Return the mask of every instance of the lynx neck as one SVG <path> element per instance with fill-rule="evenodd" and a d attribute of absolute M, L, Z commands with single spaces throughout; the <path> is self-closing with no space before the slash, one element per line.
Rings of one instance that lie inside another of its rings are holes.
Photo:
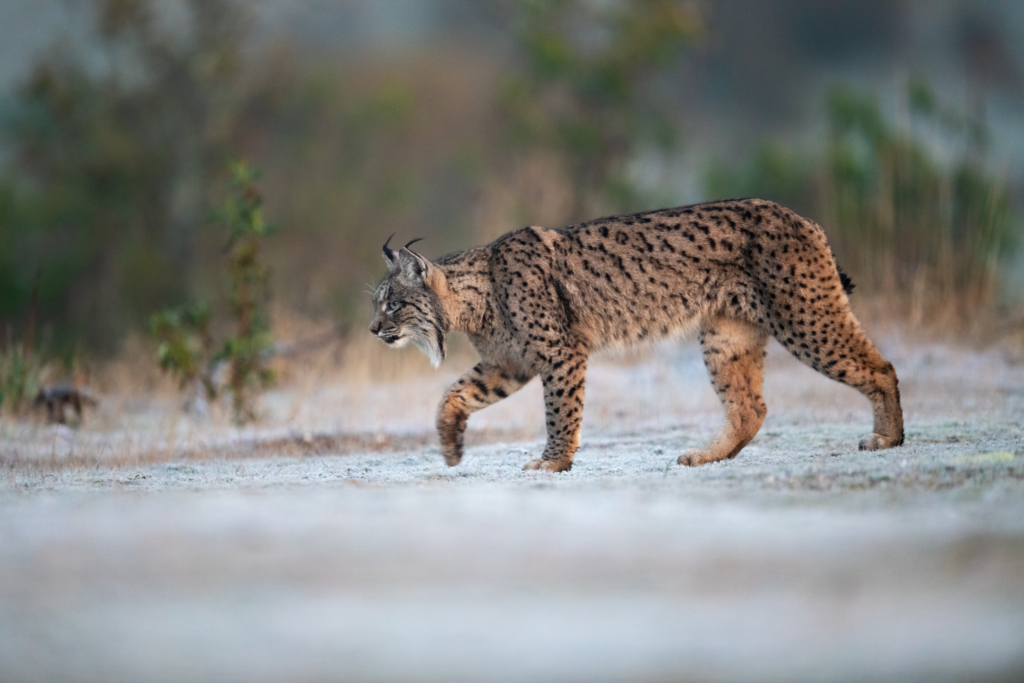
<path fill-rule="evenodd" d="M 470 334 L 479 332 L 483 324 L 491 292 L 491 279 L 489 275 L 489 259 L 490 251 L 486 246 L 449 255 L 441 258 L 436 263 L 445 276 L 445 290 L 437 292 L 444 310 L 447 324 L 450 331 L 460 331 Z"/>

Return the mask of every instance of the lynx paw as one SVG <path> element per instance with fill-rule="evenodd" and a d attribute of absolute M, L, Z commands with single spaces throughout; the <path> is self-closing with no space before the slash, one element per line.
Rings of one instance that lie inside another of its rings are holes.
<path fill-rule="evenodd" d="M 703 451 L 695 450 L 690 450 L 678 457 L 677 462 L 679 465 L 690 466 L 699 466 L 711 461 L 707 454 Z"/>
<path fill-rule="evenodd" d="M 524 471 L 533 470 L 542 470 L 554 472 L 559 472 L 571 470 L 572 465 L 572 460 L 552 460 L 534 459 L 524 466 Z"/>
<path fill-rule="evenodd" d="M 458 446 L 453 448 L 442 448 L 442 454 L 447 465 L 451 467 L 458 465 L 461 461 L 462 457 L 462 449 Z"/>
<path fill-rule="evenodd" d="M 859 450 L 866 451 L 871 451 L 891 448 L 899 445 L 903 442 L 890 437 L 886 437 L 877 433 L 873 433 L 859 440 Z"/>

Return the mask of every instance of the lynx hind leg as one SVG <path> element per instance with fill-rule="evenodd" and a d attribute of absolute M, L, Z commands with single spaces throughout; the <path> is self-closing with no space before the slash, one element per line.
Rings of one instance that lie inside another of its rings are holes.
<path fill-rule="evenodd" d="M 464 375 L 447 390 L 439 406 L 437 421 L 442 453 L 448 466 L 455 466 L 461 461 L 464 445 L 464 435 L 469 415 L 510 395 L 521 388 L 532 378 L 528 375 L 518 374 L 486 362 L 481 362 Z"/>
<path fill-rule="evenodd" d="M 760 428 L 767 411 L 762 395 L 765 351 L 767 340 L 767 332 L 752 324 L 735 318 L 719 318 L 702 328 L 699 338 L 710 379 L 726 411 L 726 422 L 721 432 L 708 443 L 703 450 L 692 450 L 678 457 L 678 464 L 694 466 L 735 457 L 753 438 Z"/>
<path fill-rule="evenodd" d="M 873 414 L 873 432 L 859 440 L 859 450 L 878 450 L 901 446 L 904 442 L 904 430 L 902 409 L 897 376 L 894 368 L 877 350 L 871 341 L 862 333 L 864 346 L 869 349 L 868 360 L 861 369 L 860 387 L 850 384 L 865 394 L 872 404 Z"/>
<path fill-rule="evenodd" d="M 891 363 L 884 358 L 864 332 L 845 300 L 823 297 L 816 303 L 810 301 L 793 304 L 793 314 L 782 316 L 779 323 L 775 325 L 776 337 L 785 348 L 806 364 L 830 378 L 857 389 L 870 400 L 873 411 L 874 431 L 860 440 L 859 450 L 878 450 L 902 445 L 904 440 L 903 417 L 897 375 Z"/>

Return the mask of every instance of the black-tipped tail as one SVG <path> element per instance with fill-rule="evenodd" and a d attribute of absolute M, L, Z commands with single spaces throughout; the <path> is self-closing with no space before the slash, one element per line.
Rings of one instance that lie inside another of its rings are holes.
<path fill-rule="evenodd" d="M 842 287 L 846 294 L 850 294 L 855 290 L 855 284 L 849 276 L 837 265 L 837 269 L 841 282 Z"/>

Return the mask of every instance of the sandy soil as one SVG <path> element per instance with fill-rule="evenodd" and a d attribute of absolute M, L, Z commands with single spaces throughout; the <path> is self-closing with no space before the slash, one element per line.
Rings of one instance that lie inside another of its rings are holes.
<path fill-rule="evenodd" d="M 266 419 L 259 429 L 235 430 L 218 421 L 185 417 L 174 407 L 113 396 L 81 430 L 10 423 L 0 424 L 0 678 L 4 681 L 180 680 L 255 681 L 342 680 L 931 681 L 1024 679 L 1024 371 L 999 355 L 910 343 L 892 333 L 880 344 L 899 372 L 908 430 L 904 448 L 860 454 L 855 445 L 872 420 L 865 398 L 806 369 L 773 344 L 765 387 L 770 416 L 755 441 L 735 460 L 692 469 L 673 465 L 676 455 L 712 436 L 723 419 L 694 345 L 662 345 L 636 361 L 601 359 L 590 367 L 582 447 L 571 472 L 559 475 L 520 471 L 542 449 L 543 414 L 538 383 L 471 418 L 468 456 L 457 469 L 443 466 L 431 428 L 436 401 L 461 368 L 375 385 L 336 378 L 283 387 L 265 398 Z"/>

